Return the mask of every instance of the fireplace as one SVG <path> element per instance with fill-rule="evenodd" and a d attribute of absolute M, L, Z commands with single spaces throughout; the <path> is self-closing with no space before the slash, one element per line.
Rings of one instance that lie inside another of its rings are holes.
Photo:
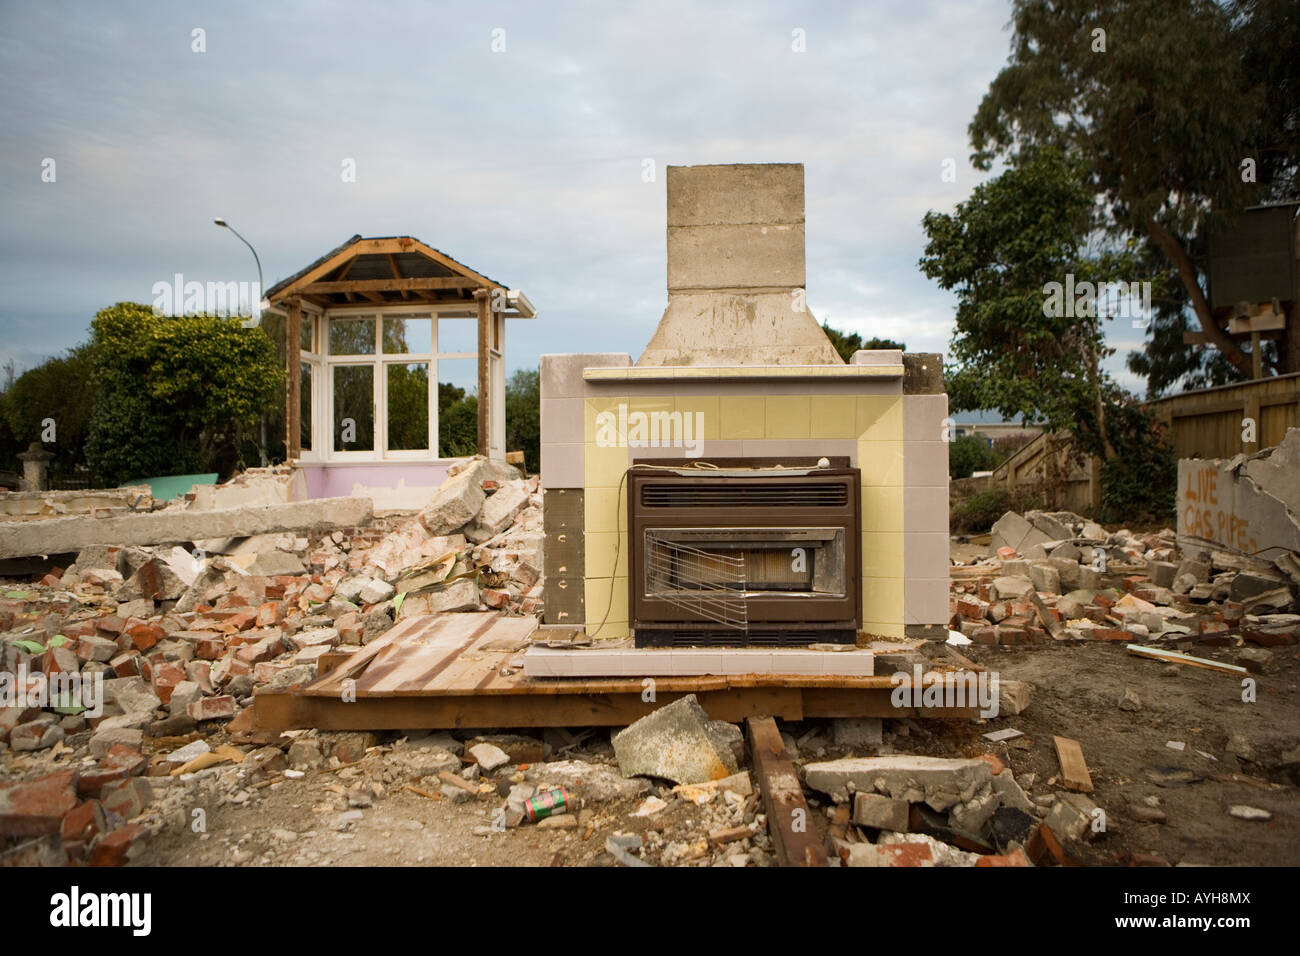
<path fill-rule="evenodd" d="M 692 655 L 683 645 L 724 648 L 772 645 L 771 655 L 802 652 L 809 645 L 865 644 L 876 638 L 946 640 L 948 613 L 948 416 L 940 355 L 889 350 L 861 350 L 844 362 L 809 309 L 805 291 L 803 166 L 781 164 L 667 168 L 667 305 L 639 359 L 622 352 L 541 356 L 541 447 L 545 534 L 544 626 L 582 632 L 585 640 L 635 643 L 634 652 Z"/>
<path fill-rule="evenodd" d="M 630 624 L 637 646 L 855 644 L 861 603 L 858 581 L 860 473 L 844 459 L 750 459 L 712 461 L 702 468 L 697 461 L 636 461 L 628 472 Z"/>

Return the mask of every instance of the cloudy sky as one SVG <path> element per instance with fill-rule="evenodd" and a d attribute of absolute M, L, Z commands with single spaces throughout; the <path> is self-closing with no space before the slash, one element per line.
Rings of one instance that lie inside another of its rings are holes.
<path fill-rule="evenodd" d="M 1009 51 L 1008 0 L 915 0 L 906 4 L 658 3 L 651 4 L 375 2 L 25 3 L 0 1 L 0 283 L 0 358 L 26 368 L 81 341 L 96 310 L 120 300 L 153 301 L 152 286 L 177 274 L 201 281 L 256 280 L 251 254 L 212 218 L 223 215 L 258 248 L 268 287 L 353 235 L 411 234 L 531 297 L 539 319 L 511 324 L 509 366 L 533 366 L 543 351 L 641 351 L 666 304 L 664 165 L 801 161 L 806 167 L 808 303 L 814 315 L 848 331 L 903 340 L 912 351 L 945 351 L 955 299 L 918 272 L 924 212 L 952 209 L 982 178 L 968 164 L 968 121 Z M 1120 327 L 1111 371 L 1133 386 L 1119 364 L 1138 334 Z M 956 162 L 956 183 L 940 175 L 949 157 Z M 345 160 L 355 161 L 355 183 L 341 176 Z M 55 182 L 41 180 L 48 159 L 54 159 Z M 645 183 L 646 159 L 660 174 Z"/>

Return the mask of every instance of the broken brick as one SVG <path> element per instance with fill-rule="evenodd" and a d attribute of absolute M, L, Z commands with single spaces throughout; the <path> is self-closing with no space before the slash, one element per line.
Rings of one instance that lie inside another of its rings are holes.
<path fill-rule="evenodd" d="M 988 855 L 980 856 L 975 863 L 975 867 L 1027 867 L 1031 865 L 1022 849 L 1017 848 L 1004 855 Z"/>
<path fill-rule="evenodd" d="M 31 837 L 60 832 L 62 818 L 77 805 L 76 788 L 77 774 L 76 770 L 62 770 L 26 782 L 0 783 L 0 837 Z"/>
<path fill-rule="evenodd" d="M 152 786 L 147 779 L 139 777 L 130 777 L 123 780 L 107 783 L 100 790 L 99 799 L 106 813 L 119 820 L 126 821 L 139 816 L 150 803 L 153 795 Z"/>
<path fill-rule="evenodd" d="M 127 824 L 99 838 L 92 846 L 88 861 L 90 865 L 98 867 L 121 866 L 127 862 L 128 855 L 134 844 L 149 832 L 145 827 L 135 824 Z"/>
<path fill-rule="evenodd" d="M 102 806 L 98 800 L 89 800 L 74 808 L 62 819 L 61 832 L 64 844 L 88 844 L 96 836 L 107 829 L 106 819 Z"/>
<path fill-rule="evenodd" d="M 191 703 L 187 709 L 190 716 L 197 721 L 232 718 L 235 713 L 235 701 L 233 696 L 227 695 L 206 697 Z"/>
<path fill-rule="evenodd" d="M 165 631 L 158 623 L 134 620 L 124 627 L 123 634 L 135 649 L 142 652 L 150 649 L 165 637 Z"/>

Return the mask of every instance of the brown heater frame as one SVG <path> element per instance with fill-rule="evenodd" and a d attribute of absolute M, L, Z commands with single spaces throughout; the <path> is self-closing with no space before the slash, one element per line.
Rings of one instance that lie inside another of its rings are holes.
<path fill-rule="evenodd" d="M 712 474 L 695 459 L 638 459 L 628 473 L 629 623 L 638 646 L 705 645 L 805 645 L 813 643 L 855 644 L 861 613 L 860 470 L 850 466 L 847 456 L 829 458 L 830 468 L 817 468 L 818 458 L 777 458 L 709 459 L 719 470 L 776 467 L 811 470 L 806 476 L 775 471 L 767 474 Z M 646 531 L 662 530 L 727 529 L 834 530 L 844 534 L 842 578 L 843 594 L 784 593 L 778 590 L 745 592 L 747 625 L 744 631 L 718 623 L 676 603 L 647 595 L 645 561 Z M 744 489 L 767 490 L 761 497 L 771 499 L 774 484 L 837 486 L 845 493 L 828 493 L 839 501 L 798 505 L 789 497 L 780 505 L 746 502 Z M 689 500 L 691 487 L 709 489 L 702 502 L 661 505 L 646 504 L 645 490 L 658 488 L 657 496 Z M 737 503 L 715 504 L 719 487 L 737 491 Z M 679 474 L 664 468 L 691 469 L 690 474 Z"/>

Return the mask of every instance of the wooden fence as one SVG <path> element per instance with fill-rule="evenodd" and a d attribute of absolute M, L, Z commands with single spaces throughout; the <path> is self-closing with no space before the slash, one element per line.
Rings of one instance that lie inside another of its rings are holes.
<path fill-rule="evenodd" d="M 1289 428 L 1300 427 L 1300 372 L 1190 392 L 1144 403 L 1165 425 L 1178 458 L 1229 458 L 1242 453 L 1250 454 L 1280 444 Z M 988 483 L 1010 489 L 1029 484 L 1041 485 L 1051 499 L 1048 506 L 1080 512 L 1100 507 L 1100 460 L 1081 456 L 1068 432 L 1052 436 L 1040 434 L 995 470 Z M 1055 456 L 1057 481 L 1050 481 L 1049 454 Z M 1243 441 L 1249 434 L 1246 419 L 1254 420 L 1254 442 Z"/>
<path fill-rule="evenodd" d="M 1083 455 L 1075 445 L 1072 435 L 1068 432 L 1054 435 L 1040 434 L 995 469 L 989 479 L 990 486 L 1003 486 L 1009 491 L 1019 486 L 1032 485 L 1041 487 L 1049 509 L 1081 512 L 1095 509 L 1100 506 L 1100 460 Z"/>
<path fill-rule="evenodd" d="M 1216 387 L 1155 400 L 1145 404 L 1166 424 L 1178 458 L 1229 458 L 1242 453 L 1252 453 L 1280 444 L 1289 428 L 1300 426 L 1300 372 Z M 1242 436 L 1249 437 L 1245 419 L 1253 420 L 1255 427 L 1255 442 L 1245 442 Z"/>

